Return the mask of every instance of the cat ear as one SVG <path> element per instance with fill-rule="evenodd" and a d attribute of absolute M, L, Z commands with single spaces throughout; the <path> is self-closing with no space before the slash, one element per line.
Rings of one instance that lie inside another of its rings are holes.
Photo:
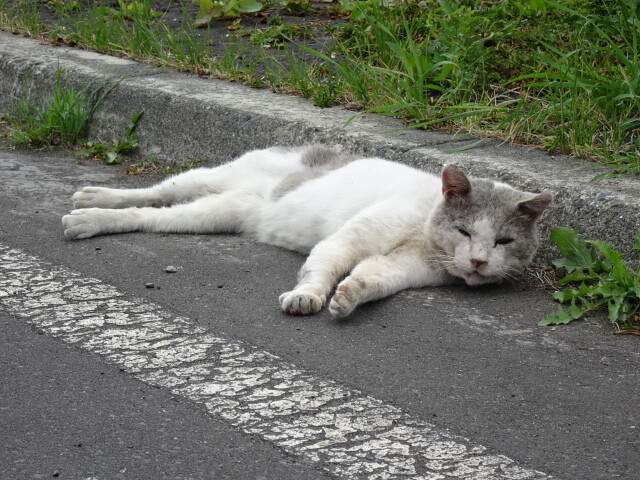
<path fill-rule="evenodd" d="M 553 199 L 553 194 L 547 190 L 529 199 L 518 203 L 517 208 L 520 212 L 535 221 L 542 213 L 546 207 L 550 204 Z"/>
<path fill-rule="evenodd" d="M 442 192 L 446 200 L 457 198 L 466 197 L 470 191 L 471 187 L 470 183 L 464 172 L 454 165 L 446 165 L 443 169 L 441 174 L 442 180 Z"/>

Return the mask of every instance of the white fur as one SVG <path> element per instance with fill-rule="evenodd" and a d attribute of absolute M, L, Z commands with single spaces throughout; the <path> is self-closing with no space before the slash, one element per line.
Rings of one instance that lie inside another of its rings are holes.
<path fill-rule="evenodd" d="M 117 189 L 86 187 L 73 195 L 75 210 L 63 217 L 65 236 L 70 239 L 82 239 L 102 234 L 134 231 L 200 233 L 243 232 L 252 235 L 260 241 L 309 254 L 294 289 L 279 296 L 282 309 L 291 314 L 310 314 L 321 310 L 334 286 L 340 282 L 329 305 L 330 312 L 337 317 L 347 316 L 359 304 L 387 296 L 405 288 L 442 285 L 454 280 L 449 271 L 471 284 L 486 283 L 469 264 L 469 258 L 487 259 L 492 269 L 501 253 L 489 247 L 496 237 L 489 222 L 477 221 L 478 238 L 469 243 L 452 237 L 456 232 L 447 234 L 455 252 L 455 267 L 444 267 L 429 235 L 428 224 L 431 213 L 438 202 L 443 202 L 439 177 L 377 158 L 356 160 L 310 181 L 276 199 L 271 194 L 284 178 L 307 168 L 300 161 L 304 150 L 267 149 L 248 153 L 233 162 L 215 168 L 190 170 L 147 189 Z"/>

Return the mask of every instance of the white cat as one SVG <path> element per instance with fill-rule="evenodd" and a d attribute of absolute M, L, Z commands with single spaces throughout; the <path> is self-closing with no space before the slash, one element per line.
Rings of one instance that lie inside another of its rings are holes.
<path fill-rule="evenodd" d="M 328 309 L 335 318 L 349 315 L 357 305 L 387 296 L 407 288 L 443 285 L 462 278 L 469 286 L 502 281 L 521 271 L 532 258 L 538 246 L 536 221 L 553 198 L 549 191 L 538 194 L 522 192 L 502 183 L 481 179 L 470 179 L 455 166 L 446 166 L 439 177 L 383 159 L 353 157 L 327 147 L 311 146 L 297 149 L 274 148 L 250 152 L 223 166 L 192 170 L 170 178 L 153 187 L 141 189 L 117 189 L 86 187 L 73 195 L 74 210 L 62 219 L 67 239 L 82 239 L 102 234 L 137 231 L 188 233 L 244 232 L 262 242 L 309 254 L 294 289 L 279 296 L 282 309 L 289 314 L 311 314 L 320 311 L 336 283 L 337 287 Z"/>

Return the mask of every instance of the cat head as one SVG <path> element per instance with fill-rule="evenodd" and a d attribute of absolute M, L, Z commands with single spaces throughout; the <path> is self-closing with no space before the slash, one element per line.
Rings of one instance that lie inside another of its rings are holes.
<path fill-rule="evenodd" d="M 551 203 L 553 195 L 548 191 L 538 194 L 519 191 L 505 184 L 484 179 L 470 179 L 456 166 L 445 166 L 442 172 L 442 198 L 435 209 L 428 227 L 430 237 L 442 253 L 442 264 L 451 275 L 461 278 L 469 285 L 479 285 L 499 282 L 520 272 L 532 259 L 539 244 L 536 222 L 547 206 Z"/>

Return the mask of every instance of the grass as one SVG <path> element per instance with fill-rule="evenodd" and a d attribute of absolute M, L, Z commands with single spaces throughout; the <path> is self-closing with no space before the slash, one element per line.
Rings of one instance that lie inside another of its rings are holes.
<path fill-rule="evenodd" d="M 87 137 L 90 124 L 94 113 L 104 97 L 115 85 L 108 87 L 101 85 L 90 91 L 86 89 L 78 91 L 65 83 L 62 72 L 58 70 L 51 94 L 44 106 L 40 107 L 33 102 L 25 99 L 17 99 L 13 111 L 5 117 L 10 129 L 9 138 L 11 143 L 38 147 L 49 147 L 58 145 L 67 146 L 73 146 L 78 144 Z"/>
<path fill-rule="evenodd" d="M 122 164 L 125 160 L 124 155 L 136 152 L 139 147 L 139 137 L 134 132 L 143 114 L 141 110 L 132 116 L 120 139 L 109 145 L 93 140 L 88 140 L 89 128 L 95 112 L 103 100 L 120 82 L 109 85 L 103 84 L 91 89 L 76 90 L 65 81 L 62 71 L 58 69 L 50 94 L 43 107 L 39 107 L 33 101 L 25 99 L 16 99 L 12 112 L 0 118 L 0 137 L 7 137 L 10 144 L 39 148 L 65 147 L 75 149 L 77 156 L 99 160 L 107 164 Z M 135 161 L 124 170 L 129 176 L 144 173 L 161 173 L 170 175 L 201 166 L 204 161 L 193 159 L 185 160 L 175 167 L 161 165 L 153 156 Z"/>
<path fill-rule="evenodd" d="M 239 39 L 246 31 L 231 32 L 222 53 L 211 54 L 211 35 L 193 27 L 193 18 L 185 11 L 179 28 L 169 28 L 161 13 L 153 12 L 148 0 L 137 0 L 135 8 L 108 9 L 99 2 L 81 12 L 58 3 L 58 20 L 44 26 L 32 2 L 5 2 L 0 2 L 0 24 L 3 28 L 106 53 L 143 60 L 155 64 L 231 80 L 311 98 L 317 106 L 343 105 L 353 109 L 403 117 L 408 127 L 469 132 L 588 159 L 608 168 L 606 174 L 640 173 L 640 8 L 635 0 L 535 0 L 484 2 L 477 0 L 400 0 L 392 4 L 378 0 L 341 0 L 342 16 L 330 26 L 331 45 L 319 50 L 290 43 L 309 33 L 281 23 L 249 33 L 250 43 Z M 269 50 L 250 45 L 288 46 L 284 53 L 274 54 Z"/>

